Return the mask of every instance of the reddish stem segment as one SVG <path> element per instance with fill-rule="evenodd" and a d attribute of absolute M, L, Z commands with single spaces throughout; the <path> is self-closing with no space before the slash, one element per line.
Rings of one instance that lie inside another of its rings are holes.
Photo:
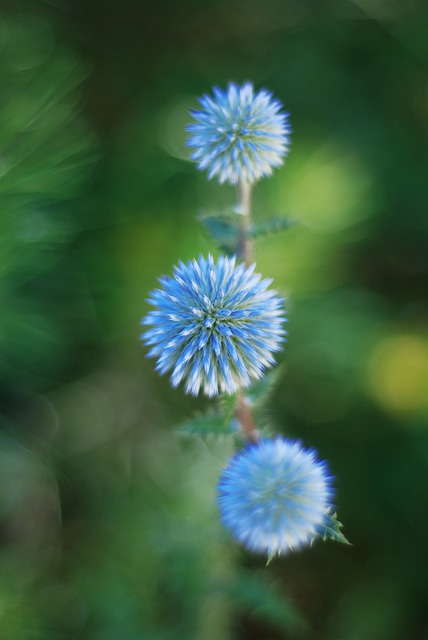
<path fill-rule="evenodd" d="M 259 434 L 254 422 L 252 414 L 248 405 L 242 392 L 239 392 L 237 399 L 236 417 L 240 425 L 242 434 L 250 442 L 257 443 L 259 438 Z"/>

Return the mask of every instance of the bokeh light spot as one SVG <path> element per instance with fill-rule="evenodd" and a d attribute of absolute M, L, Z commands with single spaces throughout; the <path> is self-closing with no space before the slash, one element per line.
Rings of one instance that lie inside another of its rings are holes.
<path fill-rule="evenodd" d="M 368 371 L 368 383 L 370 392 L 381 406 L 392 412 L 418 412 L 428 413 L 428 341 L 424 338 L 411 334 L 391 336 L 383 340 L 375 348 L 369 360 Z"/>
<path fill-rule="evenodd" d="M 363 165 L 359 158 L 338 148 L 328 146 L 329 148 L 321 150 L 296 171 L 296 175 L 284 188 L 284 200 L 295 218 L 307 226 L 317 231 L 330 233 L 344 229 L 367 217 L 371 214 L 373 207 L 368 197 L 371 181 L 370 175 Z"/>

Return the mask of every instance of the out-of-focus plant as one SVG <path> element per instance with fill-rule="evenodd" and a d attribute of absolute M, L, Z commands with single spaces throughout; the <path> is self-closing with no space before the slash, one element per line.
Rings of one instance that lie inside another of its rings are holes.
<path fill-rule="evenodd" d="M 0 456 L 1 478 L 0 505 L 1 561 L 0 600 L 0 636 L 13 640 L 53 638 L 55 627 L 75 629 L 74 614 L 58 619 L 71 591 L 62 581 L 57 572 L 61 549 L 61 505 L 53 452 L 43 437 L 55 431 L 55 414 L 48 401 L 32 393 L 55 384 L 68 355 L 66 335 L 81 316 L 71 312 L 75 280 L 64 278 L 66 253 L 79 231 L 78 221 L 70 212 L 69 203 L 78 196 L 95 156 L 93 135 L 80 117 L 81 88 L 86 72 L 78 57 L 59 44 L 49 21 L 29 12 L 7 17 L 2 15 L 0 30 L 0 351 Z"/>
<path fill-rule="evenodd" d="M 64 210 L 64 203 L 79 195 L 81 184 L 94 158 L 94 139 L 79 116 L 81 93 L 79 87 L 86 75 L 85 69 L 76 57 L 57 44 L 50 23 L 29 14 L 20 18 L 2 20 L 0 32 L 0 82 L 2 89 L 0 109 L 0 304 L 2 311 L 0 321 L 0 376 L 8 383 L 18 379 L 29 382 L 30 389 L 39 378 L 52 378 L 54 364 L 61 361 L 64 327 L 42 301 L 37 287 L 42 287 L 45 297 L 47 288 L 40 280 L 63 256 L 64 249 L 69 246 L 79 229 L 77 221 Z M 70 297 L 71 291 L 61 293 L 61 286 L 56 282 L 51 296 L 61 305 Z"/>

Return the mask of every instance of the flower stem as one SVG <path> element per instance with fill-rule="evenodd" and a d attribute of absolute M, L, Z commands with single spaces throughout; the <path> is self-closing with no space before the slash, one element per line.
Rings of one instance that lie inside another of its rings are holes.
<path fill-rule="evenodd" d="M 238 206 L 241 214 L 240 223 L 239 246 L 238 250 L 239 254 L 238 257 L 249 266 L 252 259 L 252 244 L 249 235 L 251 220 L 251 185 L 241 180 L 238 185 Z"/>
<path fill-rule="evenodd" d="M 242 435 L 250 442 L 257 443 L 259 438 L 259 434 L 256 428 L 251 411 L 246 401 L 244 393 L 241 390 L 237 395 L 237 405 L 235 413 L 236 419 L 238 420 L 241 430 Z"/>
<path fill-rule="evenodd" d="M 238 205 L 241 215 L 240 222 L 239 239 L 238 258 L 249 265 L 252 259 L 252 243 L 249 234 L 251 223 L 251 185 L 241 180 L 238 185 Z M 238 391 L 237 398 L 236 417 L 240 425 L 242 434 L 249 442 L 257 442 L 259 437 L 250 409 L 247 403 L 243 391 Z"/>

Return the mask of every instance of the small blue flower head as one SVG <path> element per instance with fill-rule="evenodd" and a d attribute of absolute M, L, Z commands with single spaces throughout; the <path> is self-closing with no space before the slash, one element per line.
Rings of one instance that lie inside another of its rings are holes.
<path fill-rule="evenodd" d="M 192 135 L 186 144 L 194 149 L 190 158 L 197 162 L 198 169 L 207 170 L 209 179 L 217 176 L 220 183 L 228 182 L 235 185 L 238 181 L 252 183 L 265 176 L 271 175 L 273 169 L 281 165 L 288 150 L 290 128 L 287 122 L 288 114 L 281 112 L 282 106 L 279 101 L 273 98 L 272 94 L 264 89 L 255 93 L 253 85 L 248 82 L 240 86 L 231 82 L 225 91 L 215 87 L 213 91 L 214 97 L 206 95 L 198 99 L 204 110 L 190 111 L 196 122 L 186 128 Z"/>
<path fill-rule="evenodd" d="M 218 501 L 222 522 L 232 533 L 234 537 L 252 551 L 266 553 L 271 556 L 293 550 L 311 542 L 322 525 L 330 509 L 330 502 L 332 495 L 331 480 L 324 462 L 316 460 L 315 451 L 303 449 L 299 443 L 277 437 L 273 439 L 267 439 L 251 445 L 230 459 L 228 465 L 222 474 L 218 486 L 219 494 Z"/>
<path fill-rule="evenodd" d="M 236 266 L 235 259 L 221 256 L 215 264 L 211 254 L 206 260 L 202 257 L 184 264 L 180 260 L 173 277 L 160 277 L 161 288 L 154 291 L 148 301 L 155 307 L 141 322 L 152 327 L 140 336 L 144 343 L 151 346 L 148 356 L 157 358 L 157 370 L 162 374 L 172 370 L 171 383 L 175 388 L 181 381 L 185 381 L 185 392 L 197 395 L 201 388 L 207 396 L 215 396 L 222 392 L 232 394 L 262 376 L 265 369 L 274 363 L 273 353 L 279 351 L 285 336 L 282 299 L 268 288 L 272 281 L 254 273 L 254 266 L 248 267 L 243 264 Z"/>

